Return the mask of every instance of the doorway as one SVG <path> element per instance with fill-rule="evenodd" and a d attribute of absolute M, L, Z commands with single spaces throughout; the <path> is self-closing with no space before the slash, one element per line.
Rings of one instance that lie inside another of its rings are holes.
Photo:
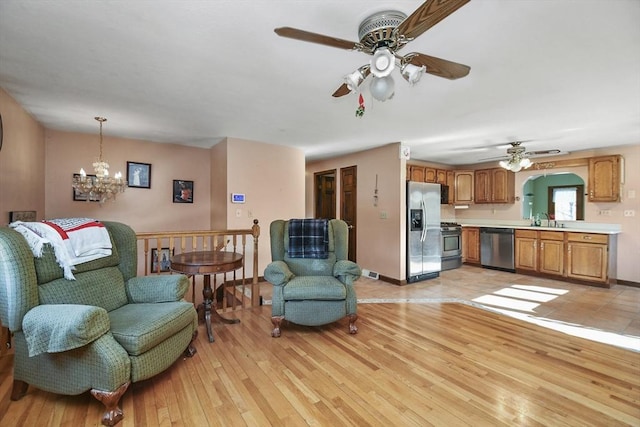
<path fill-rule="evenodd" d="M 332 219 L 336 218 L 336 169 L 314 173 L 315 191 L 315 218 L 320 219 Z"/>
<path fill-rule="evenodd" d="M 340 169 L 341 177 L 341 203 L 340 218 L 346 222 L 349 228 L 349 236 L 348 240 L 349 244 L 348 255 L 349 260 L 356 262 L 357 246 L 356 248 L 357 236 L 357 185 L 357 165 Z"/>

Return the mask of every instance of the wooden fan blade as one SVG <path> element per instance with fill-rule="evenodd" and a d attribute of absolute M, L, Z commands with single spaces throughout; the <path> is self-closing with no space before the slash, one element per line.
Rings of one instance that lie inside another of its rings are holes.
<path fill-rule="evenodd" d="M 351 91 L 346 84 L 347 83 L 343 83 L 332 95 L 334 97 L 340 97 L 349 94 Z"/>
<path fill-rule="evenodd" d="M 426 66 L 426 73 L 453 80 L 464 77 L 471 71 L 469 66 L 438 58 L 418 53 L 412 53 L 406 56 L 414 55 L 409 61 L 409 63 L 420 66 L 422 65 Z"/>
<path fill-rule="evenodd" d="M 412 39 L 417 37 L 466 4 L 470 0 L 427 0 L 397 27 L 399 35 Z"/>
<path fill-rule="evenodd" d="M 359 45 L 355 42 L 306 31 L 289 27 L 274 28 L 275 33 L 282 37 L 320 44 L 348 50 L 357 50 Z"/>

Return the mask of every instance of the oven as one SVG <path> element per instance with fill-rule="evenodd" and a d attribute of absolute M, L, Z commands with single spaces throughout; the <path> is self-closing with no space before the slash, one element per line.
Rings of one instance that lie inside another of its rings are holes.
<path fill-rule="evenodd" d="M 441 270 L 443 271 L 457 268 L 462 265 L 462 249 L 461 228 L 460 224 L 447 222 L 443 222 L 441 225 Z"/>

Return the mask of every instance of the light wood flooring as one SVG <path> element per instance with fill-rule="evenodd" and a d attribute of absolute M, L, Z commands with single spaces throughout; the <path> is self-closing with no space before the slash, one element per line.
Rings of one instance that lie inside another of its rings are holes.
<path fill-rule="evenodd" d="M 198 352 L 193 358 L 178 360 L 171 368 L 150 380 L 132 385 L 121 401 L 125 416 L 120 426 L 572 426 L 640 426 L 640 353 L 574 336 L 493 311 L 499 307 L 518 306 L 518 313 L 531 317 L 542 317 L 563 324 L 601 319 L 587 325 L 589 330 L 602 329 L 628 333 L 638 330 L 640 289 L 616 286 L 607 290 L 467 267 L 443 273 L 441 278 L 402 287 L 366 279 L 357 282 L 358 299 L 371 302 L 359 304 L 359 334 L 348 335 L 346 320 L 314 328 L 285 324 L 280 339 L 270 338 L 270 305 L 235 312 L 241 323 L 233 325 L 214 325 L 215 343 L 208 343 L 203 324 L 196 344 Z M 58 396 L 30 387 L 26 396 L 18 402 L 10 402 L 12 354 L 0 359 L 0 425 L 98 426 L 103 407 L 87 393 L 79 396 Z M 490 310 L 474 306 L 483 303 L 472 300 L 488 296 L 498 297 L 484 300 L 495 303 Z M 607 312 L 624 312 L 623 319 L 604 320 Z M 270 291 L 265 286 L 264 297 L 268 299 Z"/>

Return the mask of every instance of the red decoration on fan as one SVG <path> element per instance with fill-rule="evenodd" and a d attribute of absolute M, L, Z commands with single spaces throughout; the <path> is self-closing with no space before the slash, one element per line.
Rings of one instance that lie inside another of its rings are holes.
<path fill-rule="evenodd" d="M 359 106 L 356 111 L 356 116 L 358 117 L 362 117 L 365 111 L 364 99 L 362 95 L 363 94 L 359 94 Z"/>

